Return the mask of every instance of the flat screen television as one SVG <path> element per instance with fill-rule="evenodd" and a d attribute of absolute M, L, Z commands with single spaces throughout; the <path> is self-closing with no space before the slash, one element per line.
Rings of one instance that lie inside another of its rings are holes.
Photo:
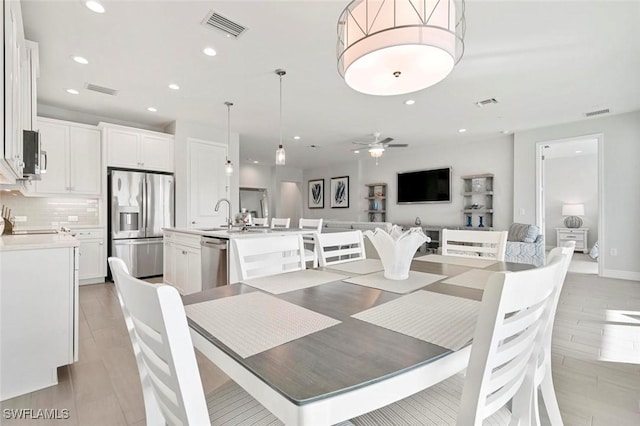
<path fill-rule="evenodd" d="M 444 168 L 397 173 L 397 200 L 398 204 L 424 203 L 442 203 L 451 202 L 451 167 Z"/>

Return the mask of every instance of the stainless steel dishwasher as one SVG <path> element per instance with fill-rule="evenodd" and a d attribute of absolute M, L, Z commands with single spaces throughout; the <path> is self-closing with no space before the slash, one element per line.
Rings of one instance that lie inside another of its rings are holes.
<path fill-rule="evenodd" d="M 201 237 L 201 252 L 202 290 L 206 290 L 212 288 L 229 284 L 228 265 L 228 240 L 204 236 Z"/>

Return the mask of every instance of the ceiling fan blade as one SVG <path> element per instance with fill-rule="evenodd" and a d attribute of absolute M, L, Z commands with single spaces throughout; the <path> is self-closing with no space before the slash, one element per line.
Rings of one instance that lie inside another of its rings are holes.
<path fill-rule="evenodd" d="M 370 145 L 370 143 L 364 142 L 354 142 L 356 141 L 352 142 L 352 144 L 354 144 L 368 146 Z"/>
<path fill-rule="evenodd" d="M 402 148 L 410 146 L 407 144 L 388 144 L 383 146 L 388 147 L 400 147 Z"/>
<path fill-rule="evenodd" d="M 377 142 L 378 143 L 382 144 L 384 144 L 382 145 L 387 144 L 394 140 L 393 138 L 388 137 L 382 140 Z"/>

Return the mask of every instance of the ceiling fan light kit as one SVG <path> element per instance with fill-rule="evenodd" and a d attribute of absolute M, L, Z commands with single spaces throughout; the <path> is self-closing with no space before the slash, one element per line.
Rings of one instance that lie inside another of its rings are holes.
<path fill-rule="evenodd" d="M 406 0 L 353 0 L 344 10 L 340 16 L 337 27 L 338 33 L 338 71 L 348 85 L 355 90 L 366 94 L 386 96 L 410 93 L 432 86 L 447 77 L 463 55 L 465 26 L 464 9 L 464 0 L 430 0 L 426 1 Z"/>

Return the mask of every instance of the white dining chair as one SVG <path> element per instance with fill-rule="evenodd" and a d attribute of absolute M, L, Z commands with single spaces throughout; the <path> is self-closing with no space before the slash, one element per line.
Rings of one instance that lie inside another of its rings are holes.
<path fill-rule="evenodd" d="M 566 276 L 575 249 L 576 241 L 568 241 L 562 245 L 564 246 L 553 248 L 547 257 L 547 263 L 553 262 L 558 257 L 564 258 L 559 280 L 557 280 L 558 286 L 554 297 L 552 310 L 553 314 L 550 317 L 545 332 L 543 347 L 539 354 L 538 363 L 535 375 L 535 381 L 536 389 L 540 389 L 540 394 L 543 398 L 546 411 L 552 426 L 562 426 L 563 423 L 556 396 L 552 378 L 551 346 L 554 321 L 560 296 Z M 534 425 L 540 425 L 540 409 L 538 397 L 538 392 L 534 392 Z"/>
<path fill-rule="evenodd" d="M 305 247 L 305 262 L 313 262 L 313 268 L 318 268 L 318 257 L 317 250 L 315 244 L 315 239 L 314 234 L 303 234 L 303 240 Z M 307 219 L 301 218 L 299 221 L 299 229 L 310 230 L 314 230 L 319 234 L 322 230 L 323 219 Z"/>
<path fill-rule="evenodd" d="M 145 406 L 146 422 L 147 426 L 182 425 L 283 425 L 280 421 L 232 380 L 205 396 L 198 369 L 184 308 L 178 291 L 173 286 L 152 284 L 131 277 L 125 264 L 120 258 L 110 257 L 108 261 L 114 278 L 118 295 L 135 354 L 142 386 Z"/>
<path fill-rule="evenodd" d="M 256 226 L 269 226 L 269 222 L 268 218 L 253 218 L 253 224 Z"/>
<path fill-rule="evenodd" d="M 550 315 L 563 261 L 563 257 L 556 257 L 547 266 L 518 272 L 495 272 L 488 279 L 481 304 L 466 376 L 456 375 L 426 390 L 375 411 L 363 415 L 350 420 L 357 426 L 461 425 L 528 425 L 531 421 L 534 389 L 533 374 L 536 368 L 537 352 L 543 345 L 545 330 Z M 512 410 L 505 407 L 512 400 Z"/>
<path fill-rule="evenodd" d="M 321 267 L 358 260 L 366 259 L 366 256 L 362 231 L 358 230 L 353 231 L 324 233 L 319 233 L 314 235 L 315 241 L 315 246 L 318 253 L 319 263 Z"/>
<path fill-rule="evenodd" d="M 306 269 L 303 240 L 301 234 L 292 234 L 290 235 L 273 235 L 248 238 L 236 238 L 232 240 L 232 247 L 240 268 L 240 274 L 242 280 L 267 276 Z"/>
<path fill-rule="evenodd" d="M 271 221 L 271 227 L 272 229 L 281 228 L 289 228 L 290 226 L 290 218 L 272 218 Z"/>
<path fill-rule="evenodd" d="M 474 258 L 479 256 L 494 258 L 499 261 L 504 261 L 506 248 L 506 243 L 508 232 L 504 231 L 483 231 L 461 230 L 451 230 L 446 228 L 442 230 L 442 255 L 465 257 L 469 257 Z"/>

